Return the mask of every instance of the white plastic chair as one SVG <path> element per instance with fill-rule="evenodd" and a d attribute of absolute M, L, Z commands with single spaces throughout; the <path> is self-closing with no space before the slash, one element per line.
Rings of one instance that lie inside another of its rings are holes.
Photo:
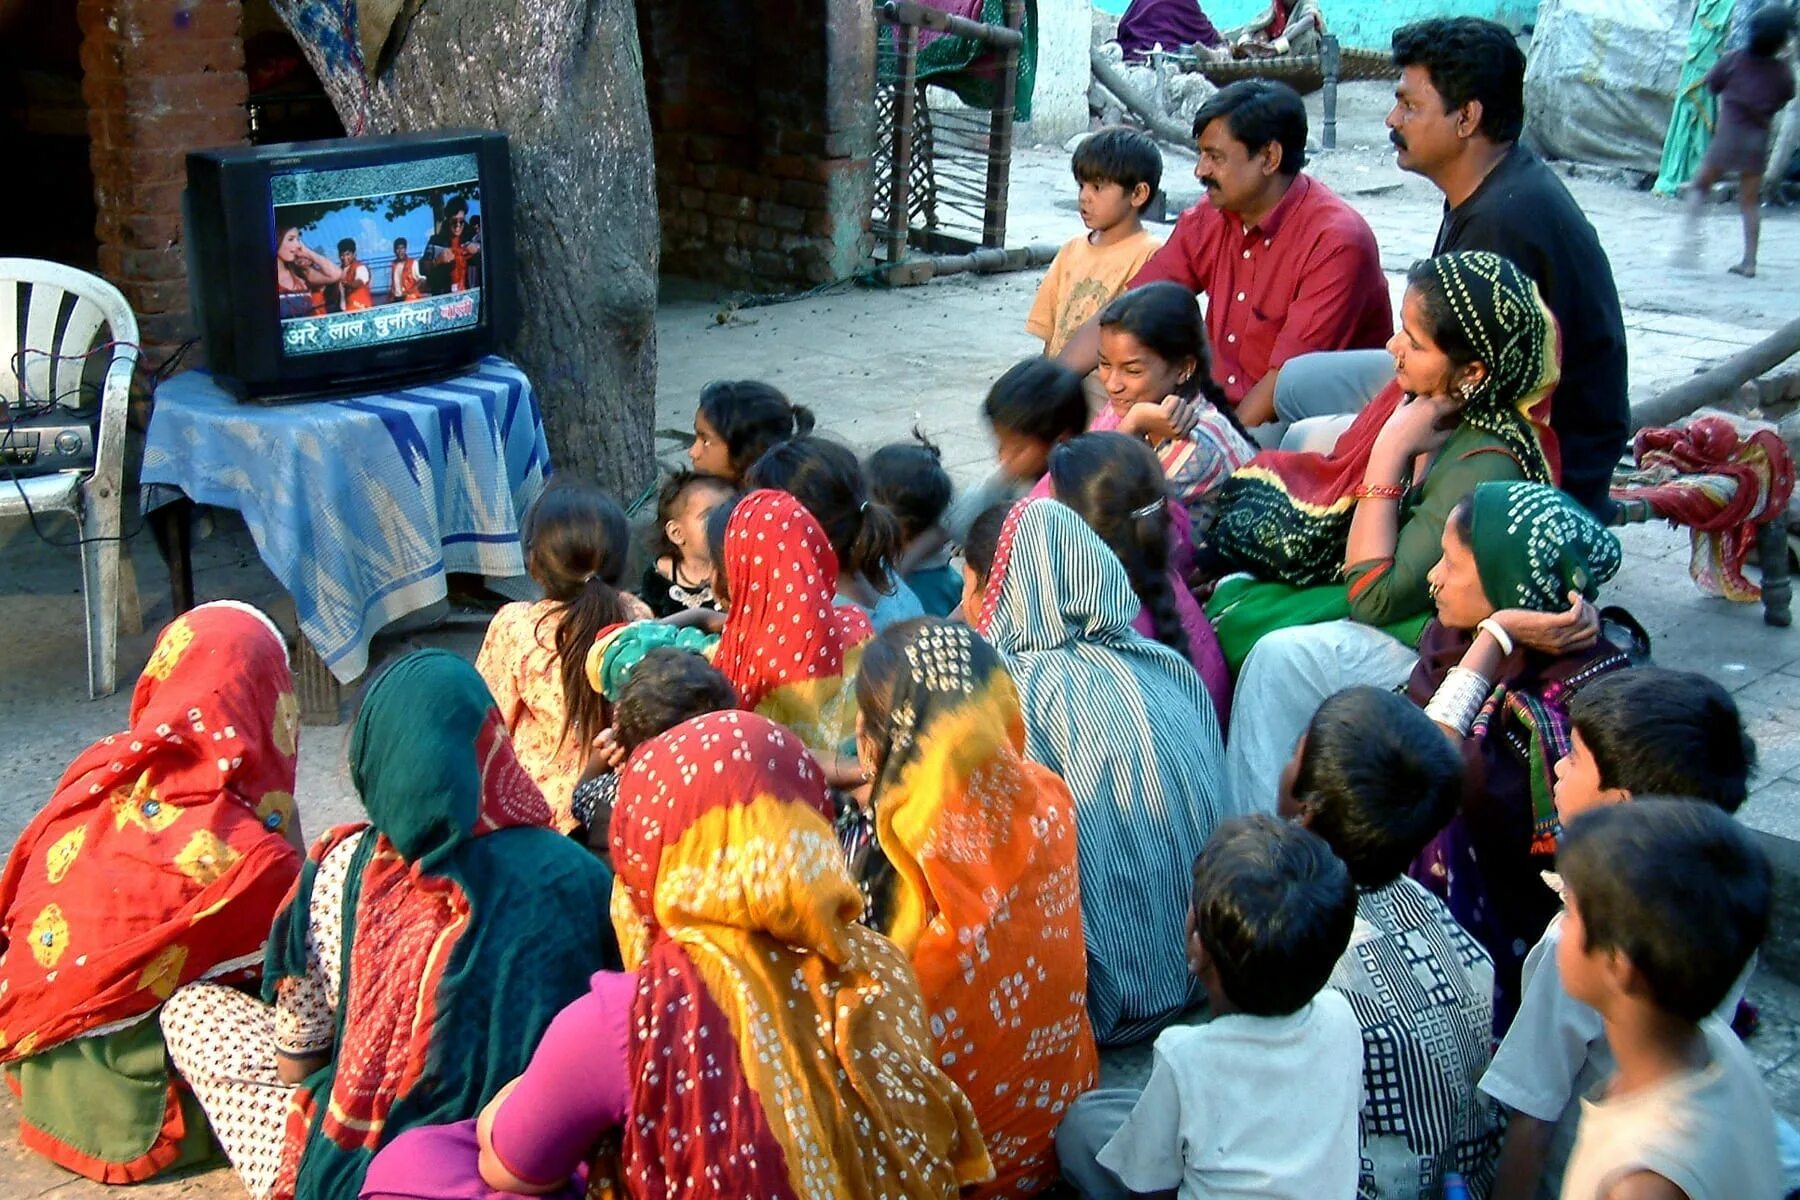
<path fill-rule="evenodd" d="M 116 288 L 94 275 L 51 262 L 24 258 L 0 258 L 0 405 L 19 406 L 22 390 L 26 404 L 53 398 L 68 407 L 81 407 L 81 386 L 89 350 L 113 342 L 105 369 L 94 468 L 14 478 L 0 468 L 0 518 L 26 518 L 29 514 L 64 513 L 75 516 L 80 530 L 90 697 L 100 698 L 116 691 L 117 641 L 120 609 L 121 511 L 125 426 L 131 381 L 138 357 L 138 325 L 128 303 Z M 0 412 L 0 438 L 9 416 Z"/>

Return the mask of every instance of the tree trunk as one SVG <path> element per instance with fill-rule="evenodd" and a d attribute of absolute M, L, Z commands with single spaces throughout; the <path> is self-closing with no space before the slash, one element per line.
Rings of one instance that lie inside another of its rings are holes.
<path fill-rule="evenodd" d="M 274 0 L 274 6 L 295 35 L 352 134 L 425 130 L 448 126 L 492 127 L 508 133 L 512 153 L 521 327 L 509 351 L 537 388 L 556 467 L 577 477 L 592 478 L 629 502 L 654 474 L 655 377 L 654 321 L 659 243 L 652 147 L 633 0 L 421 0 L 382 54 L 379 77 L 365 74 L 357 30 L 343 26 L 342 6 L 314 0 Z"/>

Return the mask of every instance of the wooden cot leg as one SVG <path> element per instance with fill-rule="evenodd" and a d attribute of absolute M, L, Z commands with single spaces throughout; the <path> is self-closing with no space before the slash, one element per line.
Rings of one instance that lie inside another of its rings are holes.
<path fill-rule="evenodd" d="M 1761 583 L 1765 622 L 1772 626 L 1787 628 L 1792 623 L 1791 606 L 1792 589 L 1790 574 L 1787 525 L 1784 511 L 1758 528 L 1758 551 L 1762 572 Z"/>
<path fill-rule="evenodd" d="M 341 721 L 341 686 L 305 635 L 301 633 L 294 656 L 294 674 L 302 724 L 317 726 L 335 726 Z"/>

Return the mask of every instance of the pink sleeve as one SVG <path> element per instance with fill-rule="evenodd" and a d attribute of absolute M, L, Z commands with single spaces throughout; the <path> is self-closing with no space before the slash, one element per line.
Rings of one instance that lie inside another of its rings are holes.
<path fill-rule="evenodd" d="M 627 1045 L 637 975 L 631 973 L 597 972 L 589 992 L 563 1009 L 553 1020 L 515 1088 L 495 1114 L 490 1133 L 493 1152 L 513 1175 L 530 1184 L 548 1184 L 564 1180 L 586 1160 L 599 1136 L 622 1124 L 627 1114 L 631 1087 Z"/>

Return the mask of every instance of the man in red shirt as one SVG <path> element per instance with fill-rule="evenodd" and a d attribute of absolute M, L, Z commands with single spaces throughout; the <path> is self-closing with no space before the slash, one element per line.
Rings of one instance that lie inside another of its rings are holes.
<path fill-rule="evenodd" d="M 1206 321 L 1213 357 L 1213 373 L 1247 427 L 1276 421 L 1275 380 L 1280 367 L 1292 357 L 1314 351 L 1382 347 L 1393 333 L 1392 307 L 1373 232 L 1363 217 L 1319 181 L 1304 174 L 1307 119 L 1300 96 L 1285 84 L 1253 78 L 1223 88 L 1196 113 L 1197 177 L 1208 198 L 1181 215 L 1172 236 L 1131 282 L 1130 287 L 1167 279 L 1209 297 Z M 1058 357 L 1078 372 L 1092 371 L 1099 361 L 1098 321 L 1091 321 L 1074 334 Z"/>

